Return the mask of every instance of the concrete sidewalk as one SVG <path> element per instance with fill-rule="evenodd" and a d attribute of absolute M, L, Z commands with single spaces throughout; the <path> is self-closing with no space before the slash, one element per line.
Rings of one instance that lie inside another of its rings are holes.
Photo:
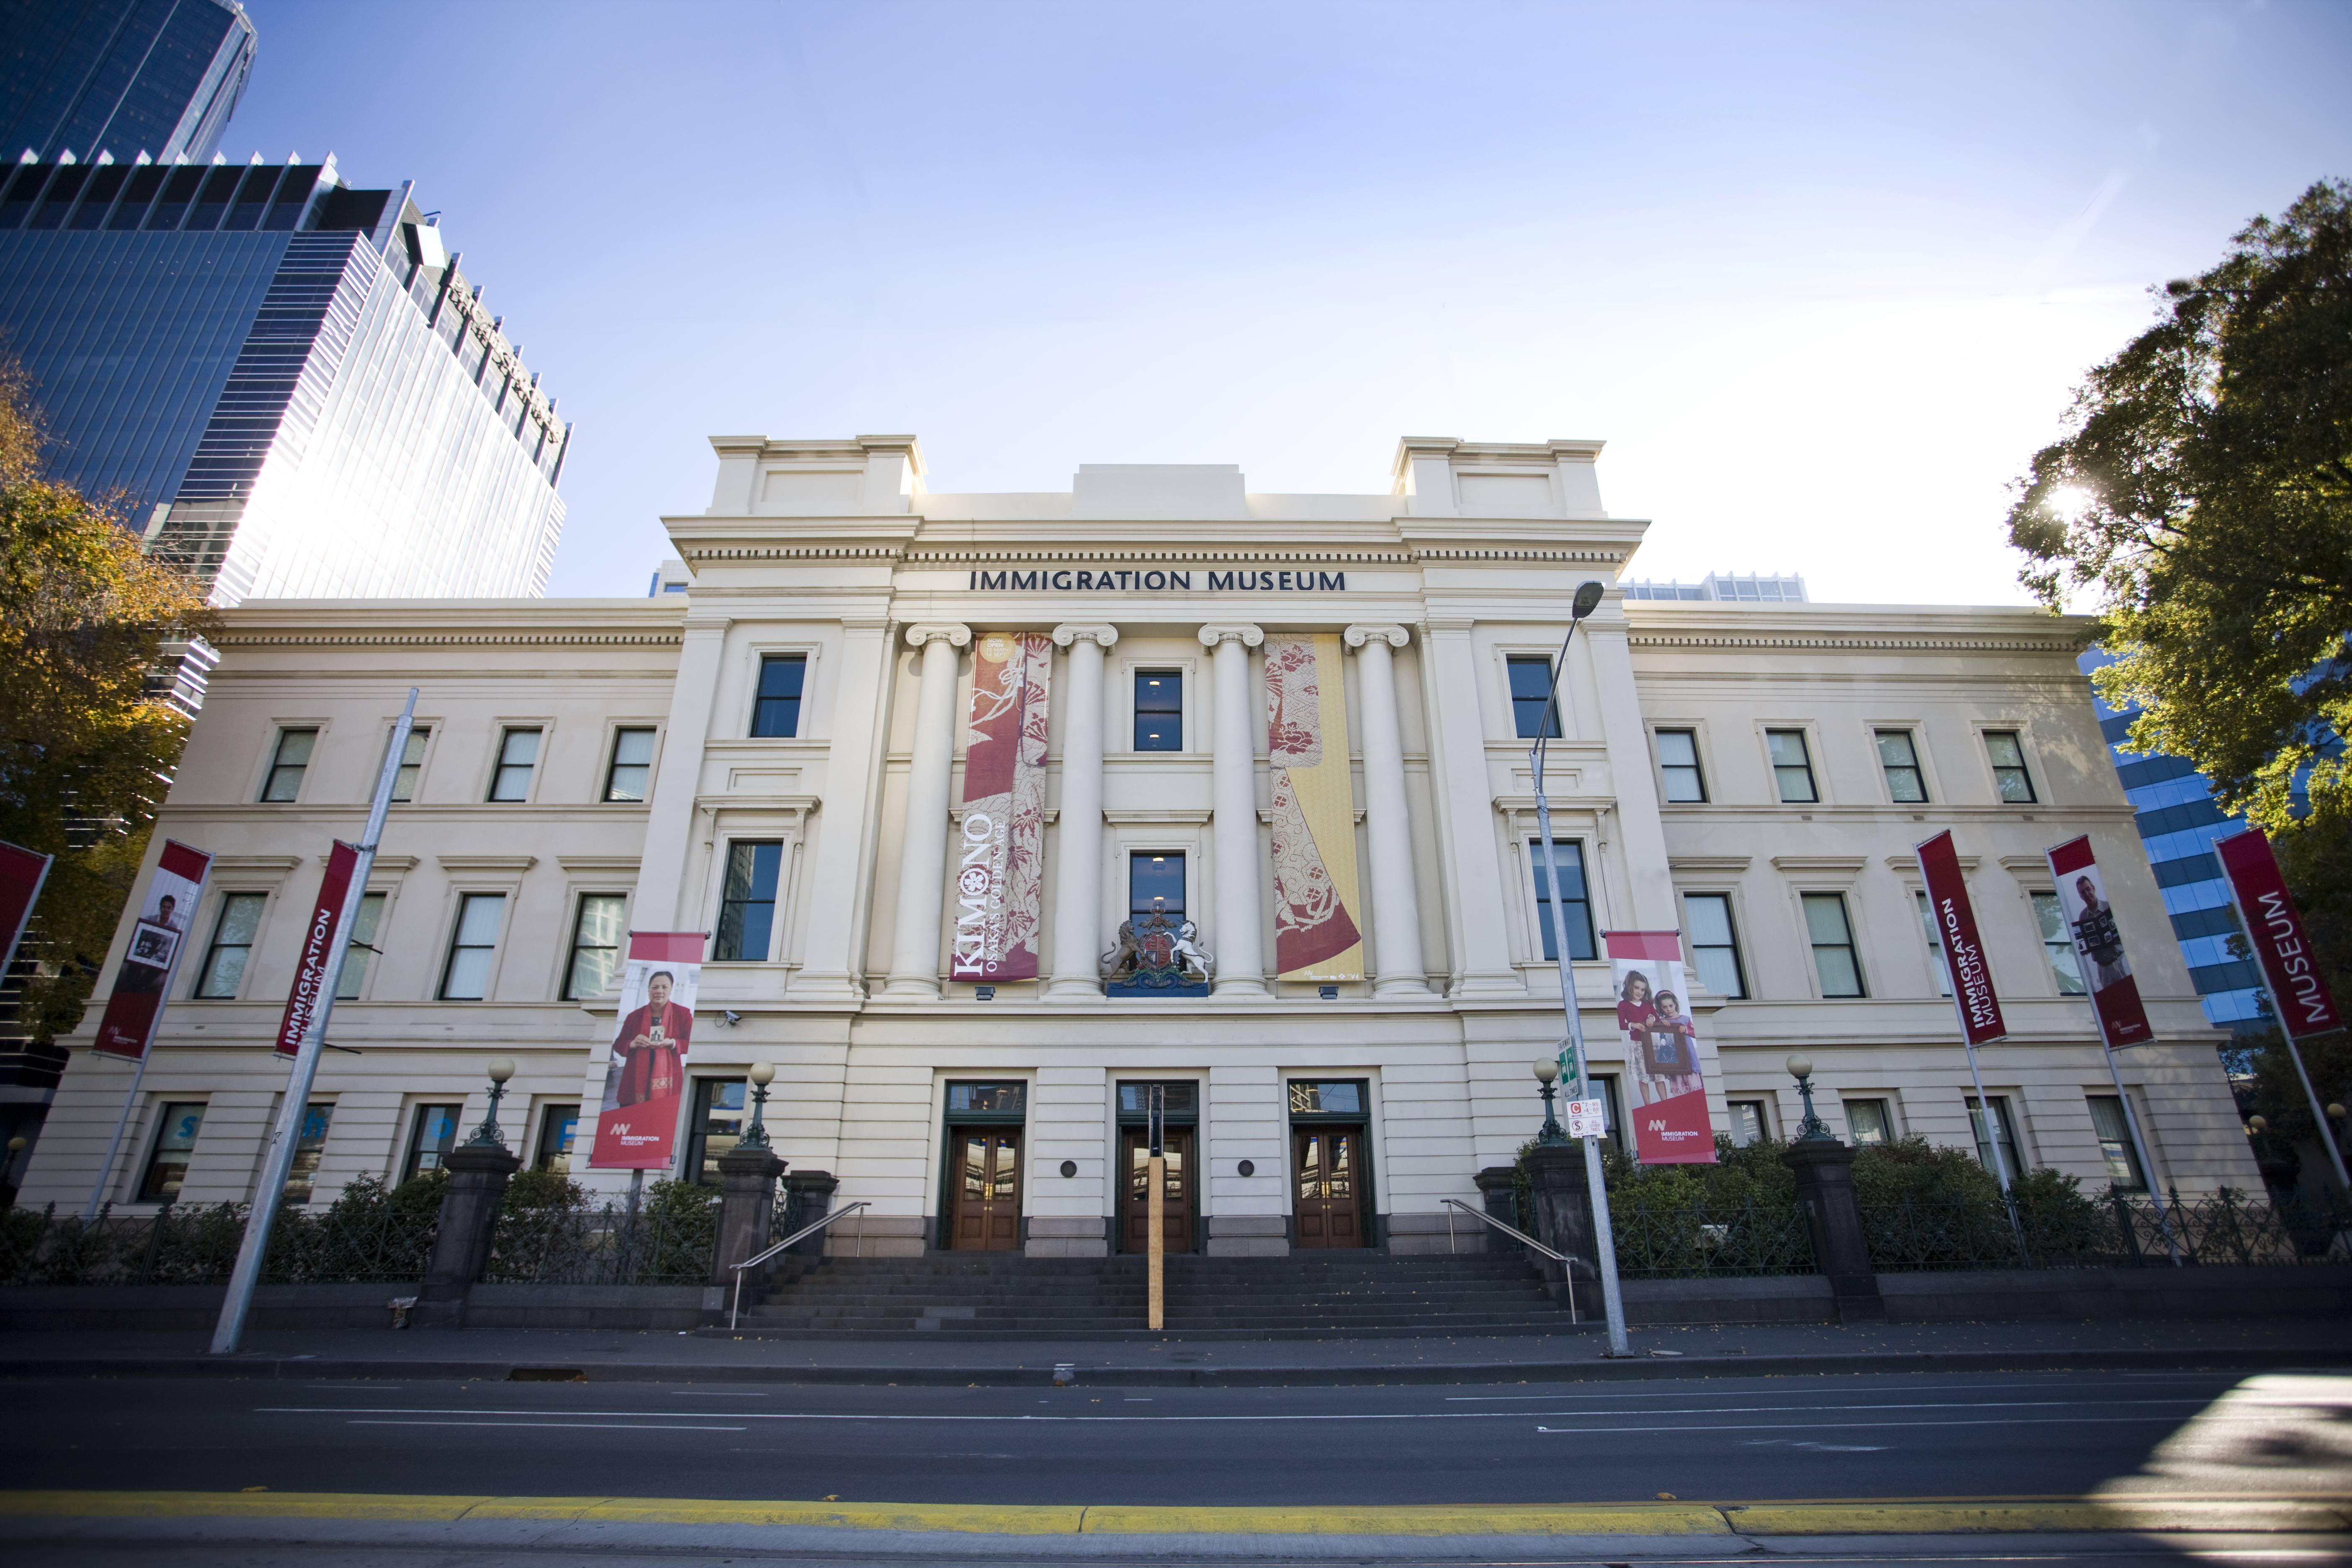
<path fill-rule="evenodd" d="M 2340 1320 L 2251 1320 L 2168 1323 L 1773 1325 L 1643 1328 L 1633 1333 L 1633 1359 L 1609 1359 L 1605 1335 L 1591 1330 L 1528 1336 L 1120 1342 L 858 1342 L 713 1338 L 691 1333 L 471 1330 L 257 1331 L 236 1358 L 210 1357 L 201 1332 L 48 1332 L 0 1335 L 0 1377 L 103 1376 L 508 1380 L 573 1375 L 597 1382 L 746 1381 L 835 1384 L 1020 1385 L 1051 1383 L 1057 1374 L 1093 1385 L 1259 1386 L 1536 1382 L 1928 1371 L 2179 1368 L 2254 1370 L 2352 1366 L 2352 1344 Z"/>

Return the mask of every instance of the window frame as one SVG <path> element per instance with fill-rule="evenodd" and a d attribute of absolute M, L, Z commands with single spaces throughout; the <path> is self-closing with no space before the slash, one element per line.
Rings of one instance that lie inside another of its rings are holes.
<path fill-rule="evenodd" d="M 1889 803 L 1900 806 L 1933 805 L 1932 793 L 1929 789 L 1916 727 L 1906 725 L 1874 725 L 1872 729 L 1873 748 Z M 1883 744 L 1890 737 L 1901 738 L 1908 751 L 1911 760 L 1906 763 L 1888 763 Z M 1895 787 L 1895 775 L 1899 772 L 1909 772 L 1918 793 L 1915 798 L 1907 800 L 1900 796 Z"/>
<path fill-rule="evenodd" d="M 1731 955 L 1734 972 L 1740 989 L 1730 993 L 1717 991 L 1709 984 L 1710 992 L 1729 1000 L 1747 1000 L 1753 994 L 1747 980 L 1738 933 L 1735 895 L 1729 890 L 1699 889 L 1681 891 L 1684 907 L 1684 933 L 1692 953 L 1691 974 L 1705 984 L 1708 984 L 1699 971 L 1697 954 L 1702 945 L 1696 942 L 1695 924 L 1690 916 L 1689 904 L 1693 899 L 1720 900 L 1727 931 L 1731 939 L 1728 944 L 1711 943 L 1704 945 L 1710 951 L 1727 949 Z"/>
<path fill-rule="evenodd" d="M 1127 846 L 1126 850 L 1126 869 L 1122 921 L 1130 921 L 1150 911 L 1148 905 L 1139 906 L 1136 901 L 1136 865 L 1139 860 L 1151 862 L 1172 858 L 1181 863 L 1178 877 L 1180 903 L 1171 911 L 1180 925 L 1192 917 L 1191 886 L 1192 863 L 1186 848 L 1181 847 L 1149 847 Z"/>
<path fill-rule="evenodd" d="M 1920 920 L 1922 938 L 1927 946 L 1929 980 L 1940 998 L 1948 998 L 1953 994 L 1948 961 L 1944 950 L 1941 932 L 1935 917 L 1932 901 L 1924 885 L 1912 884 L 1910 888 Z"/>
<path fill-rule="evenodd" d="M 1769 1101 L 1764 1098 L 1744 1098 L 1725 1100 L 1727 1127 L 1726 1135 L 1736 1148 L 1748 1148 L 1759 1142 L 1770 1142 L 1773 1136 L 1769 1113 Z M 1742 1111 L 1753 1112 L 1756 1136 L 1743 1139 Z"/>
<path fill-rule="evenodd" d="M 222 889 L 213 901 L 211 931 L 189 989 L 188 1000 L 235 1001 L 243 996 L 254 951 L 257 948 L 269 909 L 270 892 L 247 889 Z M 224 992 L 208 991 L 215 958 L 225 949 L 220 934 L 233 907 L 246 907 L 238 901 L 251 900 L 254 912 L 251 939 L 241 944 L 230 943 L 227 947 L 242 946 L 244 954 L 235 984 Z"/>
<path fill-rule="evenodd" d="M 555 1171 L 551 1162 L 559 1158 L 566 1162 L 561 1174 L 571 1175 L 571 1162 L 577 1154 L 576 1142 L 579 1125 L 584 1112 L 584 1102 L 554 1100 L 537 1108 L 535 1142 L 531 1168 L 542 1172 Z M 550 1148 L 558 1130 L 559 1116 L 564 1111 L 570 1111 L 571 1148 Z"/>
<path fill-rule="evenodd" d="M 1596 962 L 1600 956 L 1598 930 L 1592 913 L 1591 879 L 1589 871 L 1589 859 L 1582 840 L 1555 834 L 1552 842 L 1556 849 L 1574 850 L 1575 863 L 1560 865 L 1563 895 L 1569 894 L 1572 871 L 1575 886 L 1582 889 L 1583 898 L 1566 897 L 1565 901 L 1583 908 L 1582 932 L 1586 952 L 1576 952 L 1578 931 L 1570 925 L 1570 963 Z M 1554 935 L 1549 911 L 1549 881 L 1544 871 L 1542 837 L 1538 834 L 1522 838 L 1534 934 L 1532 963 L 1557 965 L 1556 943 L 1551 952 L 1546 951 Z"/>
<path fill-rule="evenodd" d="M 774 648 L 755 650 L 751 688 L 750 711 L 747 715 L 745 735 L 747 739 L 780 740 L 805 738 L 810 696 L 810 672 L 814 661 L 813 650 L 798 648 Z M 771 663 L 798 665 L 800 671 L 799 689 L 788 699 L 763 697 L 766 671 Z M 761 728 L 763 703 L 778 701 L 791 700 L 793 725 L 788 732 L 767 732 Z"/>
<path fill-rule="evenodd" d="M 1976 731 L 1992 785 L 1995 803 L 2003 805 L 2028 806 L 2042 805 L 2033 775 L 2035 772 L 2027 744 L 2028 729 L 2022 724 L 1981 723 Z M 1991 744 L 1995 736 L 2006 738 L 2015 746 L 2019 761 L 2013 767 L 1994 762 Z M 2011 799 L 2002 791 L 2002 774 L 2012 771 L 2021 782 L 2025 792 L 2022 799 Z"/>
<path fill-rule="evenodd" d="M 1997 1137 L 2002 1142 L 2012 1182 L 2026 1173 L 2026 1156 L 2022 1144 L 2022 1131 L 2016 1119 L 2008 1092 L 1988 1089 L 1984 1098 L 1991 1102 Z M 1963 1108 L 1971 1129 L 1972 1145 L 1982 1167 L 1990 1173 L 1995 1169 L 1988 1157 L 1990 1146 L 1985 1138 L 1986 1121 L 1974 1091 L 1962 1093 Z"/>
<path fill-rule="evenodd" d="M 489 780 L 484 797 L 485 804 L 526 805 L 533 803 L 536 788 L 547 754 L 547 742 L 551 726 L 544 721 L 518 721 L 499 723 L 497 742 L 492 752 Z M 536 742 L 530 762 L 525 765 L 507 762 L 508 748 L 515 737 L 524 734 L 535 735 Z M 527 777 L 522 793 L 515 795 L 499 795 L 509 768 L 523 767 Z"/>
<path fill-rule="evenodd" d="M 1129 751 L 1138 755 L 1181 753 L 1186 752 L 1189 692 L 1188 672 L 1183 668 L 1138 663 L 1128 666 Z M 1142 683 L 1147 678 L 1171 678 L 1177 682 L 1174 709 L 1149 710 L 1142 708 Z M 1175 745 L 1144 746 L 1141 733 L 1147 711 L 1172 715 L 1176 728 Z"/>
<path fill-rule="evenodd" d="M 2100 1094 L 2085 1091 L 2085 1100 L 2095 1142 L 2099 1145 L 2112 1190 L 2130 1194 L 2149 1192 L 2148 1173 L 2144 1169 L 2131 1136 L 2133 1108 L 2126 1105 L 2121 1094 Z M 2103 1106 L 2114 1106 L 2118 1126 L 2115 1139 L 2100 1125 L 2100 1110 Z M 2118 1157 L 2131 1179 L 2130 1183 L 2116 1177 Z"/>
<path fill-rule="evenodd" d="M 1505 693 L 1509 705 L 1514 738 L 1521 740 L 1564 739 L 1564 705 L 1559 700 L 1554 653 L 1515 653 L 1505 651 Z M 1517 689 L 1515 671 L 1520 668 L 1540 666 L 1544 672 L 1547 687 L 1544 710 L 1536 731 L 1526 731 L 1520 703 L 1538 700 L 1521 697 Z"/>
<path fill-rule="evenodd" d="M 606 750 L 607 763 L 598 798 L 600 804 L 643 805 L 649 803 L 658 755 L 658 726 L 646 723 L 615 723 L 610 730 Z M 616 773 L 624 766 L 644 767 L 644 791 L 633 799 L 614 795 Z M 646 736 L 646 758 L 643 763 L 624 763 L 618 755 L 624 738 L 639 734 Z"/>
<path fill-rule="evenodd" d="M 432 738 L 437 727 L 436 723 L 420 721 L 414 723 L 403 747 L 403 760 L 395 769 L 394 786 L 389 805 L 414 805 L 429 756 Z M 410 773 L 407 794 L 401 793 L 400 776 Z M 416 760 L 413 763 L 405 760 L 410 750 L 415 750 Z M 385 740 L 388 745 L 391 731 L 388 728 Z"/>
<path fill-rule="evenodd" d="M 785 854 L 790 839 L 748 835 L 740 837 L 730 836 L 725 841 L 726 853 L 720 857 L 710 963 L 759 963 L 773 962 L 781 931 L 785 889 Z M 768 931 L 758 953 L 740 952 L 733 955 L 724 955 L 721 945 L 727 937 L 730 906 L 740 905 L 747 909 L 764 904 L 768 911 Z M 757 890 L 757 850 L 770 847 L 775 851 L 774 883 L 771 899 L 730 899 L 735 870 L 735 854 L 738 848 L 754 850 L 750 889 Z"/>
<path fill-rule="evenodd" d="M 353 925 L 335 998 L 339 1002 L 365 1000 L 369 982 L 375 972 L 375 961 L 383 956 L 385 921 L 388 918 L 391 901 L 391 889 L 365 889 L 354 915 Z M 367 931 L 367 941 L 360 940 L 370 900 L 376 902 L 376 921 Z M 359 963 L 355 976 L 352 968 L 354 956 Z"/>
<path fill-rule="evenodd" d="M 563 1001 L 580 1001 L 604 994 L 612 984 L 593 993 L 583 994 L 576 989 L 578 961 L 583 946 L 581 939 L 591 900 L 613 900 L 619 905 L 620 918 L 616 942 L 608 948 L 598 943 L 595 950 L 613 952 L 611 982 L 616 984 L 624 969 L 627 931 L 629 894 L 587 889 L 573 895 L 574 915 L 559 984 L 558 999 Z"/>
<path fill-rule="evenodd" d="M 444 960 L 433 999 L 441 1002 L 488 1002 L 495 993 L 498 977 L 499 958 L 508 929 L 513 890 L 502 889 L 457 889 Z M 476 900 L 496 900 L 500 904 L 497 933 L 488 944 L 461 944 L 467 912 Z M 448 992 L 459 952 L 479 951 L 488 952 L 481 993 L 471 996 L 453 996 Z"/>
<path fill-rule="evenodd" d="M 181 1192 L 184 1192 L 184 1184 L 209 1105 L 208 1100 L 158 1100 L 155 1120 L 149 1137 L 147 1158 L 138 1168 L 137 1180 L 131 1190 L 131 1203 L 175 1204 L 180 1193 L 166 1195 L 159 1190 L 151 1194 L 150 1188 L 163 1185 L 155 1180 L 163 1142 L 174 1111 L 193 1107 L 197 1118 L 197 1126 L 190 1132 L 185 1156 L 178 1167 Z"/>
<path fill-rule="evenodd" d="M 337 1108 L 337 1098 L 311 1098 L 306 1100 L 303 1118 L 298 1125 L 294 1154 L 278 1201 L 309 1205 L 318 1197 L 317 1175 L 323 1166 L 324 1152 L 331 1135 L 332 1117 Z M 312 1159 L 306 1169 L 304 1163 L 306 1146 L 311 1146 L 310 1111 L 322 1111 Z M 282 1105 L 283 1095 L 273 1109 L 272 1121 Z M 299 1185 L 302 1194 L 299 1199 L 291 1196 Z"/>
<path fill-rule="evenodd" d="M 1891 1142 L 1900 1140 L 1895 1110 L 1895 1098 L 1890 1094 L 1864 1094 L 1850 1096 L 1840 1094 L 1841 1113 L 1845 1120 L 1849 1142 L 1858 1148 L 1875 1143 Z M 1856 1129 L 1853 1111 L 1857 1106 L 1874 1106 L 1880 1125 L 1877 1138 L 1866 1142 Z"/>
<path fill-rule="evenodd" d="M 1656 725 L 1652 728 L 1652 754 L 1659 783 L 1661 804 L 1667 805 L 1710 804 L 1711 798 L 1706 783 L 1696 724 L 1687 725 Z M 1691 749 L 1691 761 L 1687 763 L 1670 763 L 1664 758 L 1661 742 L 1669 734 L 1687 740 Z M 1687 770 L 1698 791 L 1695 799 L 1681 799 L 1674 796 L 1669 786 L 1669 773 Z"/>
<path fill-rule="evenodd" d="M 278 722 L 273 726 L 273 742 L 265 757 L 260 783 L 254 797 L 257 804 L 278 805 L 299 805 L 310 773 L 318 760 L 318 747 L 327 727 L 320 722 Z M 287 742 L 295 735 L 306 735 L 310 744 L 299 764 L 283 761 Z M 283 796 L 272 795 L 279 773 L 289 767 L 295 770 L 292 792 Z"/>
<path fill-rule="evenodd" d="M 1822 804 L 1819 770 L 1812 756 L 1809 725 L 1766 725 L 1760 727 L 1768 772 L 1774 792 L 1772 805 L 1817 805 Z M 1804 799 L 1791 799 L 1784 794 L 1783 767 L 1801 765 L 1809 793 Z M 1779 761 L 1773 746 L 1774 739 L 1782 735 L 1795 736 L 1802 760 L 1801 764 L 1784 764 Z"/>
<path fill-rule="evenodd" d="M 751 1100 L 747 1079 L 719 1075 L 691 1078 L 688 1098 L 688 1109 L 683 1155 L 677 1168 L 680 1182 L 701 1184 L 701 1168 L 714 1158 L 708 1153 L 709 1116 L 713 1111 L 727 1112 L 730 1108 L 710 1104 L 715 1090 L 730 1085 L 741 1092 L 742 1105 L 732 1110 L 742 1118 L 736 1136 L 739 1142 L 751 1119 Z"/>
<path fill-rule="evenodd" d="M 450 1110 L 447 1144 L 436 1152 L 436 1163 L 460 1145 L 465 1110 L 464 1102 L 433 1101 L 419 1100 L 411 1109 L 409 1135 L 405 1142 L 395 1186 L 402 1185 L 426 1173 L 421 1163 L 425 1150 L 424 1138 L 428 1112 L 442 1109 Z"/>
<path fill-rule="evenodd" d="M 1860 944 L 1846 890 L 1816 889 L 1799 890 L 1801 924 L 1806 934 L 1817 994 L 1822 1000 L 1867 999 L 1870 994 L 1860 955 Z M 1821 970 L 1821 951 L 1824 946 L 1834 948 L 1842 944 L 1815 942 L 1809 911 L 1811 900 L 1834 900 L 1845 933 L 1843 947 L 1853 970 L 1855 988 L 1850 992 L 1831 992 Z"/>
<path fill-rule="evenodd" d="M 2038 936 L 2045 952 L 2057 994 L 2063 996 L 2088 995 L 2087 979 L 2082 973 L 2081 959 L 2064 916 L 2063 905 L 2055 889 L 2030 887 L 2023 889 Z M 2054 939 L 2043 929 L 2042 916 L 2045 907 L 2056 913 L 2058 934 Z M 2065 965 L 2061 968 L 2060 960 L 2063 954 Z M 2071 978 L 2073 989 L 2067 988 Z"/>

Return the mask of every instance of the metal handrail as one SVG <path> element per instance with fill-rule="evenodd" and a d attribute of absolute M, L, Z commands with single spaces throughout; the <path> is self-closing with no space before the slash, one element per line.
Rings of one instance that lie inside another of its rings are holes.
<path fill-rule="evenodd" d="M 751 1258 L 728 1267 L 736 1274 L 730 1320 L 730 1333 L 739 1325 L 740 1294 L 745 1270 L 764 1263 L 790 1247 L 810 1236 L 825 1229 L 838 1220 L 869 1206 L 869 1201 L 861 1200 L 836 1210 L 773 1244 L 765 1250 Z M 859 1250 L 862 1255 L 862 1219 L 858 1233 Z"/>
<path fill-rule="evenodd" d="M 1572 1325 L 1580 1321 L 1575 1300 L 1573 1268 L 1569 1258 L 1515 1227 L 1458 1199 L 1443 1200 L 1449 1209 L 1460 1211 L 1497 1230 L 1504 1232 L 1545 1257 L 1561 1265 L 1567 1284 Z M 1454 1249 L 1454 1235 L 1453 1216 L 1449 1212 L 1449 1253 Z"/>

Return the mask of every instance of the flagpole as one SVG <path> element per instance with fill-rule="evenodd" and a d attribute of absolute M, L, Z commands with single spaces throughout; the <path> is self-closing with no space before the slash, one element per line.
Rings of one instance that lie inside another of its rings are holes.
<path fill-rule="evenodd" d="M 320 988 L 318 1006 L 292 1065 L 231 1279 L 209 1350 L 215 1355 L 236 1354 L 299 1139 L 358 910 L 363 899 L 406 742 L 413 727 L 418 689 L 410 688 L 403 712 L 393 729 Z"/>
<path fill-rule="evenodd" d="M 153 1048 L 152 1037 L 147 1051 L 142 1052 L 135 1064 L 132 1077 L 127 1089 L 105 1158 L 98 1171 L 83 1215 L 86 1224 L 95 1219 L 101 1205 L 105 1190 L 111 1180 L 127 1127 L 127 1122 L 142 1083 L 147 1060 Z"/>

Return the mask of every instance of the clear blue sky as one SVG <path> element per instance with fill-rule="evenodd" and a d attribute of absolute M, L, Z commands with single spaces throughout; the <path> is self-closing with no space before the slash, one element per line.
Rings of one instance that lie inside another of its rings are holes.
<path fill-rule="evenodd" d="M 353 184 L 412 180 L 577 430 L 563 485 L 571 513 L 551 593 L 638 594 L 667 545 L 656 519 L 708 504 L 713 433 L 919 435 L 936 490 L 1061 489 L 1081 461 L 1239 462 L 1255 490 L 1382 491 L 1399 435 L 1606 438 L 1601 490 L 1612 511 L 1655 520 L 1634 574 L 1694 577 L 1712 568 L 1803 571 L 1818 599 L 2021 602 L 2002 527 L 2007 483 L 2054 432 L 2079 374 L 2149 320 L 2148 286 L 2210 263 L 2237 226 L 2352 163 L 2352 5 L 2070 1 L 2026 5 L 1003 4 L 445 4 L 246 0 L 261 35 L 254 79 L 223 151 L 335 154 Z"/>

